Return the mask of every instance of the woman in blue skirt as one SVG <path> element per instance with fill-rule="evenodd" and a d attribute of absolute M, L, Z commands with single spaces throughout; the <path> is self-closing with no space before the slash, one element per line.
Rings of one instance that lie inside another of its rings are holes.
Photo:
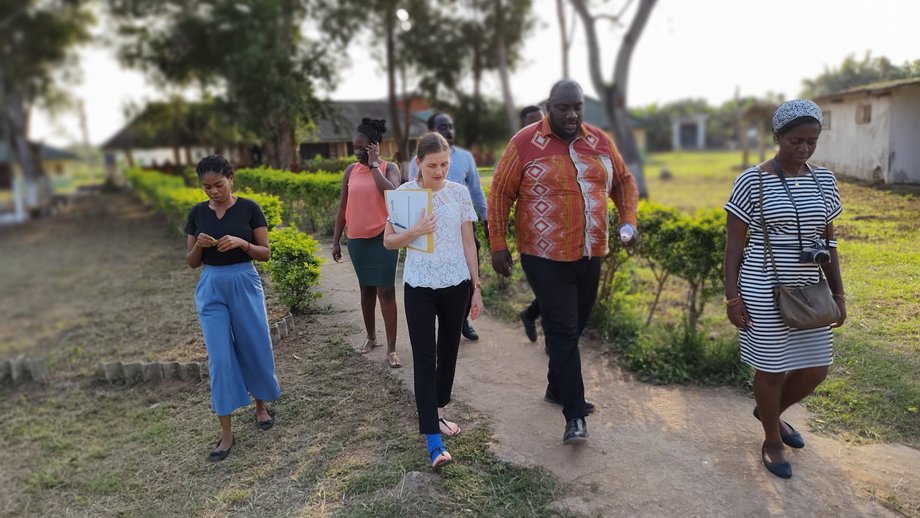
<path fill-rule="evenodd" d="M 192 269 L 204 265 L 195 294 L 196 305 L 208 354 L 213 409 L 219 417 L 222 434 L 208 457 L 213 461 L 221 461 L 229 455 L 233 442 L 231 423 L 232 412 L 251 403 L 250 396 L 256 400 L 256 426 L 263 431 L 272 427 L 273 422 L 265 403 L 276 400 L 281 394 L 275 370 L 265 300 L 260 278 L 251 260 L 267 261 L 270 256 L 266 218 L 255 201 L 232 195 L 233 170 L 228 161 L 220 155 L 212 155 L 202 159 L 195 169 L 209 200 L 195 205 L 190 212 L 186 227 L 188 249 L 186 259 Z"/>

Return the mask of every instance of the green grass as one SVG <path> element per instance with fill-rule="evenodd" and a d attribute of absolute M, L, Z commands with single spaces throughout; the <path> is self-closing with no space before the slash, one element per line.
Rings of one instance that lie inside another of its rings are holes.
<path fill-rule="evenodd" d="M 840 179 L 840 191 L 845 211 L 836 222 L 842 273 L 847 293 L 848 318 L 845 326 L 835 331 L 835 362 L 828 379 L 805 404 L 816 413 L 816 428 L 855 439 L 900 441 L 913 446 L 920 445 L 920 269 L 920 241 L 916 238 L 920 225 L 920 188 L 878 188 Z M 732 182 L 741 169 L 741 152 L 655 153 L 646 165 L 645 171 L 651 200 L 688 211 L 722 206 L 730 193 Z M 720 334 L 731 332 L 718 304 L 714 304 L 708 320 L 709 331 Z M 673 174 L 672 180 L 661 180 L 660 171 L 666 168 Z"/>

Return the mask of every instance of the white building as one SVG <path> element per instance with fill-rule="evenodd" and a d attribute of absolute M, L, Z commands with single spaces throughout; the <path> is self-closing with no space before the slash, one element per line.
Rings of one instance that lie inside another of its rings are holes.
<path fill-rule="evenodd" d="M 920 183 L 920 79 L 910 79 L 869 84 L 814 99 L 823 111 L 824 121 L 823 129 L 817 149 L 812 159 L 815 163 L 823 165 L 843 176 L 884 183 Z"/>

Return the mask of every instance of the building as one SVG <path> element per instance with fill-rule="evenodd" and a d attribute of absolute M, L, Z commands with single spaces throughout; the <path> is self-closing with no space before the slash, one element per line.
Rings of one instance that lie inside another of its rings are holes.
<path fill-rule="evenodd" d="M 398 149 L 392 127 L 388 100 L 343 101 L 330 101 L 332 115 L 317 122 L 316 131 L 302 140 L 300 147 L 300 156 L 304 159 L 310 159 L 317 155 L 326 158 L 343 158 L 352 156 L 354 152 L 353 141 L 355 130 L 364 117 L 388 120 L 387 131 L 381 143 L 381 156 L 392 157 Z M 427 117 L 424 119 L 416 113 L 424 111 L 424 105 L 420 105 L 412 99 L 410 107 L 413 111 L 409 118 L 409 150 L 415 149 L 415 142 L 427 132 Z"/>
<path fill-rule="evenodd" d="M 613 132 L 607 120 L 603 104 L 598 99 L 585 95 L 584 98 L 584 103 L 583 121 L 587 123 L 601 128 L 613 138 Z M 647 149 L 646 144 L 647 140 L 646 133 L 645 120 L 629 114 L 629 124 L 641 156 L 645 158 Z"/>
<path fill-rule="evenodd" d="M 26 201 L 31 193 L 32 199 L 37 196 L 35 189 L 28 193 L 19 173 L 17 165 L 13 163 L 12 156 L 9 149 L 4 143 L 0 143 L 0 223 L 16 223 L 24 221 L 29 208 Z M 45 180 L 53 184 L 62 177 L 70 174 L 79 157 L 70 152 L 42 144 L 32 143 L 33 150 L 38 152 L 42 168 L 47 174 Z"/>
<path fill-rule="evenodd" d="M 909 79 L 868 84 L 814 99 L 823 111 L 824 122 L 819 144 L 812 160 L 831 169 L 839 175 L 888 184 L 895 183 L 920 183 L 920 111 L 920 78 Z"/>

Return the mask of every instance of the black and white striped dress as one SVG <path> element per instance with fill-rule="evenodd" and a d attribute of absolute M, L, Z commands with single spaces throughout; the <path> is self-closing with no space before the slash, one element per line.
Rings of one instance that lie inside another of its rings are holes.
<path fill-rule="evenodd" d="M 819 265 L 799 262 L 799 242 L 797 238 L 796 211 L 778 176 L 753 167 L 741 173 L 734 183 L 731 195 L 724 208 L 749 226 L 749 238 L 744 253 L 738 284 L 739 291 L 752 321 L 750 328 L 740 331 L 741 360 L 758 370 L 769 372 L 782 372 L 804 368 L 829 365 L 833 362 L 832 351 L 832 334 L 829 326 L 805 330 L 791 329 L 783 323 L 774 303 L 773 288 L 777 280 L 764 248 L 761 218 L 759 175 L 763 175 L 764 194 L 763 211 L 777 265 L 780 283 L 802 287 L 819 281 Z M 827 224 L 841 213 L 842 209 L 835 176 L 827 168 L 808 166 L 814 175 L 786 178 L 795 201 L 804 241 L 822 237 Z M 824 194 L 824 202 L 814 179 L 821 182 Z M 836 248 L 836 241 L 829 241 L 827 246 Z"/>

